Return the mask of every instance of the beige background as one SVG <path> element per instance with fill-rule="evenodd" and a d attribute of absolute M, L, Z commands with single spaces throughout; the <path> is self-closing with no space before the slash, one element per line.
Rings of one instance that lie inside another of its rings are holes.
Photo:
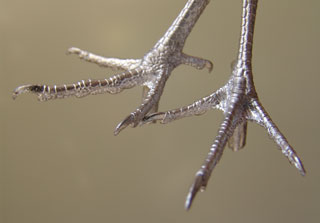
<path fill-rule="evenodd" d="M 320 3 L 316 0 L 267 0 L 259 3 L 254 44 L 254 55 L 253 66 L 255 83 L 262 103 L 303 160 L 308 173 L 304 178 L 299 175 L 268 137 L 266 131 L 250 122 L 246 149 L 236 153 L 228 149 L 213 174 L 206 191 L 198 195 L 190 212 L 183 209 L 184 200 L 195 173 L 203 162 L 223 117 L 220 111 L 211 111 L 202 116 L 185 119 L 166 125 L 150 125 L 134 129 L 128 128 L 117 137 L 113 136 L 114 127 L 140 104 L 141 91 L 139 87 L 114 95 L 99 95 L 78 99 L 72 98 L 44 103 L 39 103 L 33 95 L 23 95 L 14 102 L 11 98 L 12 89 L 22 84 L 33 83 L 62 84 L 89 78 L 99 78 L 111 76 L 114 72 L 79 60 L 74 56 L 65 56 L 66 49 L 73 46 L 111 57 L 134 58 L 142 57 L 164 33 L 184 5 L 187 0 L 92 0 L 88 1 L 66 0 L 0 0 L 0 94 L 1 196 L 0 222 L 8 223 L 137 222 L 221 222 L 320 222 L 319 201 L 320 197 L 319 130 L 319 75 Z M 176 69 L 169 80 L 161 100 L 160 111 L 185 105 L 212 92 L 226 82 L 230 73 L 230 64 L 236 55 L 238 40 L 241 9 L 240 1 L 215 0 L 211 2 L 191 34 L 185 47 L 185 52 L 213 60 L 215 67 L 211 74 L 185 66 Z"/>

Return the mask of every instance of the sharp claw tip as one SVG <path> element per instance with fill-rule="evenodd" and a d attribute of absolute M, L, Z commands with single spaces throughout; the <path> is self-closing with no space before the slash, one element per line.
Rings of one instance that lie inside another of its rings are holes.
<path fill-rule="evenodd" d="M 305 169 L 302 169 L 298 171 L 300 172 L 300 173 L 303 177 L 306 176 L 306 172 Z"/>
<path fill-rule="evenodd" d="M 124 129 L 129 125 L 132 123 L 132 115 L 129 115 L 128 117 L 123 120 L 123 121 L 118 124 L 114 132 L 115 137 L 117 135 Z"/>
<path fill-rule="evenodd" d="M 114 131 L 114 136 L 117 136 L 118 135 L 120 131 L 117 129 Z"/>
<path fill-rule="evenodd" d="M 295 160 L 294 165 L 298 170 L 301 175 L 304 176 L 306 175 L 306 171 L 301 160 L 300 161 L 299 157 L 296 156 Z"/>
<path fill-rule="evenodd" d="M 213 63 L 210 61 L 207 63 L 207 67 L 210 74 L 211 73 L 214 67 Z"/>
<path fill-rule="evenodd" d="M 114 136 L 117 136 L 120 132 L 122 130 L 121 127 L 121 123 L 115 128 L 114 132 Z"/>
<path fill-rule="evenodd" d="M 185 209 L 188 210 L 190 209 L 193 201 L 196 195 L 199 191 L 202 192 L 205 190 L 206 184 L 204 181 L 203 176 L 204 178 L 202 171 L 199 171 L 196 175 L 194 182 L 191 187 L 187 196 L 185 204 Z"/>
<path fill-rule="evenodd" d="M 192 203 L 193 198 L 189 193 L 185 202 L 185 210 L 188 211 L 190 210 Z"/>
<path fill-rule="evenodd" d="M 15 89 L 12 94 L 13 101 L 14 100 L 15 100 L 20 93 L 16 90 L 18 89 Z"/>
<path fill-rule="evenodd" d="M 13 92 L 12 97 L 14 101 L 18 96 L 19 95 L 23 93 L 29 92 L 31 87 L 33 86 L 31 85 L 22 85 L 24 86 L 20 86 L 16 88 Z"/>
<path fill-rule="evenodd" d="M 127 119 L 125 119 L 125 120 L 118 124 L 116 128 L 115 127 L 114 135 L 116 136 L 124 129 L 128 126 L 127 121 Z"/>

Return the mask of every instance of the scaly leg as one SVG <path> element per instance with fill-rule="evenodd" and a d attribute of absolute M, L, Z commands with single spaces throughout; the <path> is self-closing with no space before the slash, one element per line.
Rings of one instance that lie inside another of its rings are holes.
<path fill-rule="evenodd" d="M 283 154 L 288 158 L 289 162 L 293 165 L 299 170 L 300 174 L 304 176 L 306 173 L 305 169 L 300 159 L 297 155 L 295 151 L 289 143 L 285 137 L 280 131 L 276 125 L 272 120 L 259 101 L 254 101 L 253 103 L 254 109 L 252 110 L 252 114 L 250 118 L 250 120 L 255 122 L 260 125 L 266 129 L 269 135 L 275 142 L 279 147 Z"/>
<path fill-rule="evenodd" d="M 136 127 L 143 119 L 148 112 L 156 106 L 163 92 L 164 86 L 166 82 L 166 77 L 165 75 L 161 75 L 159 79 L 158 78 L 156 86 L 154 89 L 150 89 L 145 99 L 141 105 L 133 112 L 128 116 L 120 123 L 119 123 L 114 132 L 115 135 L 118 135 L 120 131 L 121 131 L 129 125 L 133 123 L 133 127 Z"/>
<path fill-rule="evenodd" d="M 305 170 L 301 161 L 284 136 L 273 122 L 261 104 L 258 98 L 253 81 L 253 77 L 251 64 L 252 58 L 253 33 L 258 0 L 243 0 L 241 31 L 239 45 L 239 50 L 237 59 L 234 64 L 230 79 L 225 86 L 209 96 L 199 100 L 191 105 L 170 111 L 151 114 L 144 118 L 145 123 L 150 121 L 159 120 L 163 123 L 167 123 L 184 117 L 201 114 L 209 109 L 218 108 L 224 112 L 225 118 L 220 127 L 215 141 L 211 148 L 207 158 L 196 175 L 194 182 L 191 187 L 188 194 L 185 205 L 186 209 L 190 208 L 195 196 L 199 190 L 203 191 L 207 184 L 212 171 L 220 159 L 227 142 L 229 141 L 229 145 L 235 152 L 245 145 L 247 120 L 253 121 L 264 127 L 270 136 L 280 148 L 282 152 L 288 159 L 290 163 L 298 169 L 301 175 L 305 175 Z M 207 106 L 210 99 L 213 103 L 213 106 Z M 217 97 L 217 95 L 222 95 L 222 97 Z"/>
<path fill-rule="evenodd" d="M 145 115 L 152 111 L 156 111 L 166 81 L 176 67 L 182 64 L 190 65 L 199 69 L 207 68 L 210 72 L 212 69 L 212 64 L 210 61 L 196 57 L 189 56 L 183 53 L 183 48 L 186 40 L 195 24 L 206 7 L 209 3 L 209 0 L 188 0 L 185 6 L 164 35 L 146 55 L 140 59 L 128 59 L 106 58 L 88 52 L 77 48 L 69 48 L 68 53 L 77 55 L 82 59 L 89 62 L 95 63 L 101 66 L 111 68 L 117 70 L 124 70 L 124 73 L 108 79 L 94 81 L 90 80 L 86 81 L 81 81 L 75 84 L 58 86 L 36 85 L 24 85 L 19 87 L 14 90 L 13 97 L 16 98 L 19 94 L 29 92 L 36 93 L 41 101 L 58 98 L 63 98 L 73 95 L 81 97 L 91 94 L 102 93 L 106 92 L 111 93 L 117 93 L 124 89 L 130 88 L 138 85 L 149 88 L 149 93 L 146 102 L 144 102 L 116 128 L 115 133 L 119 133 L 122 129 L 131 124 L 134 128 L 142 120 Z"/>
<path fill-rule="evenodd" d="M 144 116 L 143 124 L 159 120 L 163 124 L 165 124 L 182 118 L 189 117 L 196 115 L 200 115 L 204 114 L 207 110 L 218 108 L 216 109 L 221 109 L 221 102 L 223 102 L 224 101 L 226 96 L 224 88 L 219 89 L 219 90 L 208 96 L 196 101 L 189 105 L 176 109 L 167 111 L 168 112 L 160 112 Z"/>
<path fill-rule="evenodd" d="M 83 80 L 73 84 L 67 84 L 59 86 L 55 85 L 51 86 L 45 85 L 24 85 L 19 87 L 14 90 L 13 96 L 14 100 L 19 94 L 30 92 L 38 95 L 39 101 L 45 101 L 55 99 L 70 97 L 70 96 L 83 97 L 92 94 L 96 94 L 108 92 L 108 93 L 115 94 L 120 92 L 125 89 L 131 88 L 138 84 L 143 82 L 142 76 L 136 75 L 142 71 L 136 70 L 132 70 L 134 71 L 125 72 L 114 76 L 108 79 L 94 80 L 89 79 L 87 80 Z"/>
<path fill-rule="evenodd" d="M 73 47 L 68 49 L 67 54 L 75 54 L 79 56 L 79 58 L 84 60 L 88 62 L 94 63 L 100 66 L 113 69 L 114 70 L 132 70 L 139 66 L 141 63 L 141 59 L 125 59 L 111 58 L 107 58 L 85 51 L 78 48 Z"/>

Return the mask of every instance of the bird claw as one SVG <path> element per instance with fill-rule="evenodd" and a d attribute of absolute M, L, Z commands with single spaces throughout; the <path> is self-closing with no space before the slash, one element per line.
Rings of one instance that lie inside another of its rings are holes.
<path fill-rule="evenodd" d="M 124 129 L 129 125 L 131 124 L 133 119 L 132 114 L 130 114 L 130 115 L 126 117 L 123 121 L 118 124 L 114 132 L 115 137 L 117 135 Z"/>
<path fill-rule="evenodd" d="M 138 112 L 133 112 L 135 113 L 132 113 L 123 120 L 123 121 L 118 124 L 114 132 L 115 137 L 117 135 L 124 129 L 128 126 L 130 125 L 134 125 L 131 127 L 135 127 L 143 120 L 143 116 L 142 115 L 137 113 Z"/>
<path fill-rule="evenodd" d="M 18 95 L 25 93 L 32 92 L 34 92 L 32 91 L 37 92 L 39 87 L 40 90 L 40 87 L 36 85 L 32 85 L 31 84 L 27 85 L 23 85 L 18 87 L 13 91 L 13 96 L 12 94 L 13 99 L 15 99 L 19 96 Z"/>
<path fill-rule="evenodd" d="M 205 68 L 207 68 L 209 72 L 210 74 L 211 72 L 212 71 L 214 66 L 212 62 L 208 60 L 206 60 L 205 63 Z"/>
<path fill-rule="evenodd" d="M 185 203 L 185 209 L 189 210 L 195 197 L 198 192 L 198 191 L 202 192 L 205 190 L 209 176 L 207 172 L 203 172 L 203 170 L 201 170 L 197 172 L 195 179 L 192 185 L 189 190 Z"/>
<path fill-rule="evenodd" d="M 292 159 L 292 163 L 298 170 L 301 175 L 304 176 L 306 175 L 306 171 L 302 163 L 302 162 L 296 154 Z"/>

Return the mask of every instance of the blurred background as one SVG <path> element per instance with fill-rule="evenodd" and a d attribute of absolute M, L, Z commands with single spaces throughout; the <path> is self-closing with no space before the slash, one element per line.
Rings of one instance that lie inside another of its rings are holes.
<path fill-rule="evenodd" d="M 312 0 L 303 2 L 299 0 L 269 0 L 259 2 L 254 43 L 253 68 L 255 84 L 260 98 L 264 106 L 301 158 L 307 171 L 307 177 L 301 177 L 296 169 L 291 166 L 264 129 L 249 122 L 246 148 L 236 153 L 227 149 L 212 175 L 206 191 L 198 195 L 189 213 L 184 210 L 184 201 L 195 174 L 205 158 L 214 139 L 223 116 L 220 111 L 211 111 L 202 116 L 188 118 L 165 125 L 149 125 L 133 129 L 128 127 L 118 137 L 113 136 L 114 127 L 140 104 L 142 88 L 137 87 L 115 95 L 106 94 L 86 97 L 81 99 L 71 98 L 40 103 L 34 95 L 22 95 L 13 101 L 11 97 L 13 89 L 20 85 L 33 83 L 50 84 L 62 84 L 90 78 L 94 79 L 110 77 L 115 72 L 80 60 L 75 56 L 66 56 L 65 52 L 71 45 L 107 57 L 140 58 L 158 41 L 184 6 L 187 0 L 93 0 L 87 1 L 65 0 L 0 0 L 0 137 L 1 205 L 0 222 L 8 223 L 133 222 L 247 222 L 320 222 L 319 193 L 320 180 L 319 147 L 317 140 L 319 133 L 319 76 L 320 1 Z M 240 29 L 241 1 L 213 0 L 208 6 L 193 30 L 185 46 L 184 52 L 212 60 L 215 66 L 213 72 L 208 74 L 206 70 L 199 71 L 187 66 L 180 66 L 172 73 L 160 102 L 160 111 L 181 107 L 209 94 L 223 85 L 229 79 L 231 62 L 235 59 Z"/>

